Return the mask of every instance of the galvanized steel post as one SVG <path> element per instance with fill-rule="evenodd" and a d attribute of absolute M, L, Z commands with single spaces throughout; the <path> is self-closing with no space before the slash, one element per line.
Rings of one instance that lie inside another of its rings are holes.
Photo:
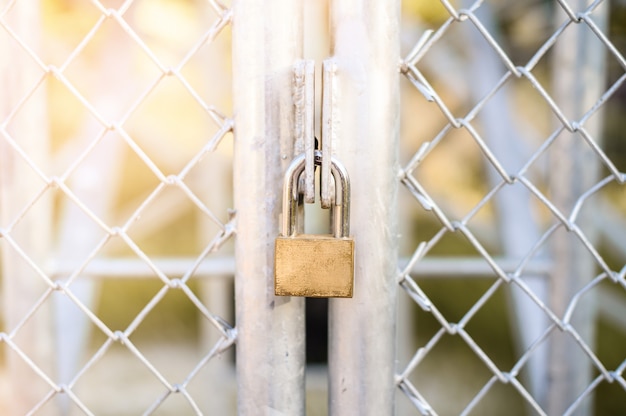
<path fill-rule="evenodd" d="M 394 412 L 395 328 L 397 283 L 397 216 L 399 92 L 399 2 L 394 0 L 380 1 L 347 0 L 331 2 L 331 46 L 336 65 L 336 92 L 337 118 L 334 122 L 337 130 L 333 145 L 338 159 L 342 161 L 349 172 L 351 184 L 351 230 L 355 240 L 355 285 L 353 299 L 330 299 L 329 366 L 329 415 L 390 415 Z"/>
<path fill-rule="evenodd" d="M 292 66 L 296 60 L 302 58 L 303 32 L 303 6 L 301 1 L 285 2 L 278 0 L 238 0 L 233 3 L 233 59 L 235 131 L 234 168 L 234 198 L 237 220 L 235 289 L 236 293 L 236 321 L 238 332 L 236 355 L 237 365 L 238 415 L 277 414 L 304 415 L 304 376 L 305 370 L 304 347 L 304 298 L 276 297 L 274 293 L 274 240 L 279 230 L 279 222 L 283 173 L 293 157 L 294 130 L 292 88 Z"/>

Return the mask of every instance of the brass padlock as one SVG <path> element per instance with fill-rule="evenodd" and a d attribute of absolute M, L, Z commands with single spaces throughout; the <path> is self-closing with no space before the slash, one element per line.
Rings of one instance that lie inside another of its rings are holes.
<path fill-rule="evenodd" d="M 303 154 L 294 160 L 286 172 L 283 189 L 283 210 L 282 233 L 275 240 L 275 294 L 281 296 L 332 297 L 352 297 L 354 277 L 354 240 L 349 237 L 349 213 L 350 195 L 349 180 L 346 170 L 336 159 L 332 159 L 331 172 L 335 182 L 335 200 L 332 209 L 333 235 L 319 235 L 297 234 L 297 210 L 299 195 L 298 190 L 299 178 L 304 170 L 305 160 Z"/>

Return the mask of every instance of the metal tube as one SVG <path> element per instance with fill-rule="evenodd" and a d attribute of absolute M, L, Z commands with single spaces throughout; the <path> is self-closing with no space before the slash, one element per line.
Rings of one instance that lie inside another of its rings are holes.
<path fill-rule="evenodd" d="M 237 235 L 235 244 L 236 270 L 235 274 L 237 345 L 236 353 L 238 400 L 238 415 L 276 414 L 304 415 L 304 386 L 305 362 L 304 298 L 278 297 L 274 296 L 274 241 L 279 231 L 283 174 L 293 157 L 293 131 L 292 66 L 296 60 L 302 57 L 303 33 L 303 6 L 300 1 L 288 2 L 277 0 L 238 0 L 233 3 L 233 59 L 235 131 L 234 170 L 234 200 L 236 212 Z"/>
<path fill-rule="evenodd" d="M 351 228 L 355 243 L 355 286 L 353 299 L 331 299 L 329 307 L 329 415 L 389 415 L 394 413 L 395 327 L 397 286 L 396 281 L 397 259 L 397 175 L 399 87 L 398 83 L 399 41 L 398 37 L 399 17 L 399 3 L 394 0 L 371 2 L 360 0 L 332 1 L 331 14 L 332 52 L 336 61 L 336 90 L 331 92 L 337 105 L 337 132 L 334 146 L 337 158 L 344 164 L 350 176 L 351 188 Z"/>

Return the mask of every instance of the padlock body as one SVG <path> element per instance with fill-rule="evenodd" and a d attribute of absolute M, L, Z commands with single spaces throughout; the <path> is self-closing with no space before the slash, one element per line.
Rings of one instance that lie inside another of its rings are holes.
<path fill-rule="evenodd" d="M 338 238 L 328 235 L 314 235 L 300 234 L 294 237 L 279 236 L 276 240 L 275 251 L 275 294 L 281 296 L 326 297 L 352 297 L 353 293 L 354 273 L 354 240 L 350 238 Z"/>

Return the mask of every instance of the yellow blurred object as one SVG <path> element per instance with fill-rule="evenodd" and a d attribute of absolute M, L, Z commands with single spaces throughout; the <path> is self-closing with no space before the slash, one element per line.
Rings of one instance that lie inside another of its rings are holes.
<path fill-rule="evenodd" d="M 415 1 L 402 2 L 402 16 L 409 16 L 414 19 L 418 19 L 433 24 L 439 24 L 448 19 L 450 15 L 443 5 L 439 1 L 419 0 L 413 0 Z M 449 1 L 455 7 L 457 6 L 455 1 Z"/>

